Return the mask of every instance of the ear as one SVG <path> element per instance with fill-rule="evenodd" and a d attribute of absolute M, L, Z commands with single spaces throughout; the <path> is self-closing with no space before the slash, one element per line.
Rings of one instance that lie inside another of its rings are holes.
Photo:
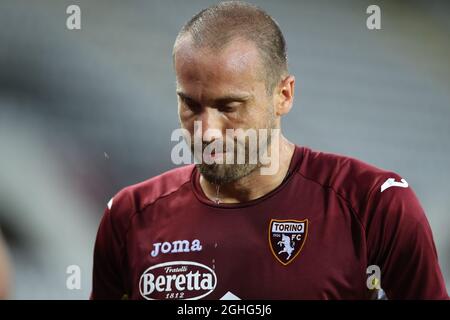
<path fill-rule="evenodd" d="M 293 104 L 295 85 L 295 78 L 293 75 L 289 75 L 283 79 L 279 84 L 276 90 L 274 97 L 276 100 L 274 102 L 275 108 L 275 112 L 277 116 L 281 116 L 288 113 L 291 109 Z"/>

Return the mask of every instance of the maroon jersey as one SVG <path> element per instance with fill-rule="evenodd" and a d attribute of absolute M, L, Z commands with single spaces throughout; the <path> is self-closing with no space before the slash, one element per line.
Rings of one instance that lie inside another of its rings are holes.
<path fill-rule="evenodd" d="M 429 224 L 418 200 L 406 181 L 394 173 L 381 170 L 357 160 L 337 155 L 318 152 L 302 147 L 296 147 L 286 179 L 279 187 L 259 199 L 237 204 L 216 204 L 205 196 L 199 184 L 199 173 L 194 165 L 182 167 L 122 190 L 109 202 L 98 231 L 94 255 L 93 288 L 91 299 L 119 299 L 126 295 L 131 299 L 363 299 L 371 297 L 371 284 L 380 284 L 389 299 L 444 299 L 448 298 Z M 372 272 L 376 273 L 378 282 L 373 281 Z"/>

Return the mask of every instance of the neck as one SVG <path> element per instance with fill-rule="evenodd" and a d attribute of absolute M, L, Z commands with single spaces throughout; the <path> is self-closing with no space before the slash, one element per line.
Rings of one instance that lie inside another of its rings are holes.
<path fill-rule="evenodd" d="M 200 175 L 200 185 L 203 191 L 208 198 L 213 201 L 219 200 L 220 203 L 238 203 L 247 202 L 262 197 L 276 188 L 282 183 L 288 172 L 290 163 L 296 146 L 281 135 L 279 146 L 279 158 L 272 161 L 279 161 L 278 171 L 271 175 L 261 175 L 259 167 L 248 175 L 240 179 L 227 184 L 222 185 L 218 188 L 215 184 L 209 182 Z"/>

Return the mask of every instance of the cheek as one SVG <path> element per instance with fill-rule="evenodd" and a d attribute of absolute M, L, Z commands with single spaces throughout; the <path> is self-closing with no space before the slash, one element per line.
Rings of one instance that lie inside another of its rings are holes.
<path fill-rule="evenodd" d="M 180 120 L 181 128 L 188 130 L 191 135 L 194 131 L 194 121 L 188 120 L 190 119 L 185 119 L 182 117 L 180 117 Z"/>
<path fill-rule="evenodd" d="M 272 112 L 270 106 L 270 101 L 260 101 L 258 104 L 249 109 L 245 116 L 245 120 L 248 127 L 255 128 L 266 128 L 268 123 L 273 117 Z"/>
<path fill-rule="evenodd" d="M 192 138 L 195 132 L 195 121 L 199 121 L 198 117 L 192 114 L 189 110 L 185 111 L 180 110 L 179 114 L 179 118 L 181 126 L 181 128 L 186 129 L 189 133 L 191 137 Z"/>
<path fill-rule="evenodd" d="M 184 107 L 179 105 L 178 110 L 178 114 L 180 122 L 186 129 L 192 122 L 192 127 L 195 120 L 195 118 L 190 110 Z"/>

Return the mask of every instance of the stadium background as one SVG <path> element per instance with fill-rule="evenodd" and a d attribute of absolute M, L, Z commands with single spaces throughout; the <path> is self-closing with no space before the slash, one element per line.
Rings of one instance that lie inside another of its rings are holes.
<path fill-rule="evenodd" d="M 179 29 L 186 20 L 214 1 L 105 1 L 0 0 L 0 225 L 8 245 L 14 268 L 12 299 L 84 299 L 89 296 L 94 238 L 104 207 L 111 196 L 124 186 L 135 183 L 174 167 L 170 159 L 170 133 L 178 126 L 171 54 L 172 44 Z M 293 110 L 283 121 L 284 133 L 295 143 L 326 151 L 349 155 L 389 170 L 393 170 L 405 177 L 418 195 L 430 221 L 448 290 L 450 285 L 450 185 L 450 3 L 445 1 L 322 1 L 252 1 L 264 8 L 279 22 L 287 40 L 290 70 L 297 78 L 296 98 Z M 382 31 L 371 31 L 366 28 L 366 9 L 371 3 L 381 6 Z M 80 265 L 82 273 L 82 290 L 66 290 L 66 267 L 73 264 Z M 82 29 L 77 31 L 66 30 L 66 7 L 71 4 L 80 5 Z"/>

